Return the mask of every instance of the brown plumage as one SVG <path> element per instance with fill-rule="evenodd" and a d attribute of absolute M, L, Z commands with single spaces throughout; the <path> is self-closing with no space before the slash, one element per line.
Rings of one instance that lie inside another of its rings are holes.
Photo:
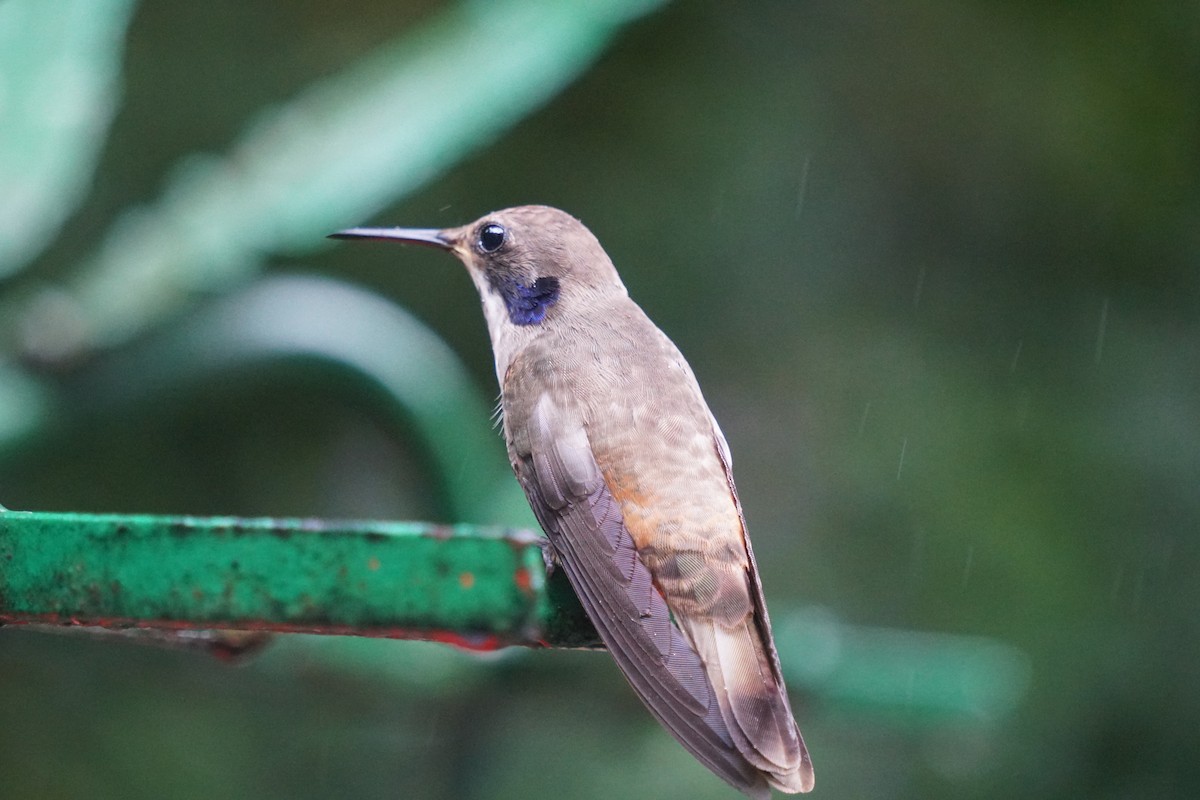
<path fill-rule="evenodd" d="M 724 780 L 752 797 L 769 797 L 769 785 L 789 793 L 812 789 L 813 769 L 788 703 L 757 571 L 733 481 L 728 447 L 683 356 L 630 298 L 600 243 L 580 222 L 562 211 L 544 206 L 526 206 L 494 212 L 467 226 L 441 231 L 402 229 L 354 229 L 335 236 L 403 240 L 448 249 L 464 262 L 481 295 L 496 358 L 507 444 L 512 466 L 562 566 L 611 654 L 648 709 L 693 755 Z"/>

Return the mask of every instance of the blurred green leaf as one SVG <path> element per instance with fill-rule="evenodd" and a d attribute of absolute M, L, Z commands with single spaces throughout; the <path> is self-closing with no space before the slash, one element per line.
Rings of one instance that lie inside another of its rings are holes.
<path fill-rule="evenodd" d="M 365 219 L 396 198 L 410 192 L 526 116 L 583 71 L 625 23 L 659 5 L 659 0 L 544 2 L 537 0 L 505 0 L 495 3 L 466 3 L 453 7 L 345 72 L 310 88 L 285 106 L 263 113 L 225 157 L 193 156 L 179 165 L 157 205 L 124 212 L 94 256 L 66 283 L 80 339 L 38 337 L 38 328 L 62 327 L 63 315 L 29 322 L 37 356 L 54 360 L 78 349 L 117 344 L 188 300 L 194 292 L 221 288 L 255 273 L 266 252 L 305 251 L 320 246 L 323 233 Z"/>
<path fill-rule="evenodd" d="M 504 457 L 503 449 L 489 424 L 489 408 L 456 354 L 436 334 L 405 310 L 364 290 L 327 278 L 274 275 L 212 303 L 177 326 L 113 356 L 96 375 L 85 378 L 77 393 L 85 396 L 89 415 L 122 417 L 173 395 L 202 395 L 204 387 L 225 381 L 243 381 L 269 367 L 293 364 L 314 374 L 325 365 L 324 380 L 360 397 L 379 397 L 383 415 L 396 430 L 410 429 L 428 458 L 427 464 L 443 491 L 443 520 L 533 527 L 537 525 Z M 0 414 L 5 395 L 0 389 Z"/>
<path fill-rule="evenodd" d="M 87 191 L 117 105 L 124 34 L 135 5 L 133 0 L 52 0 L 9 0 L 0 4 L 0 187 L 0 280 L 20 269 L 50 242 Z"/>
<path fill-rule="evenodd" d="M 0 454 L 17 443 L 25 440 L 39 430 L 50 416 L 51 406 L 49 393 L 40 383 L 12 365 L 0 363 Z"/>

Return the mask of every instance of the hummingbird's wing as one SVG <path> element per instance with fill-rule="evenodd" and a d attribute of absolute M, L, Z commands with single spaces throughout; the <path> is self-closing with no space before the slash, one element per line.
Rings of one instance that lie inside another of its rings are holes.
<path fill-rule="evenodd" d="M 769 799 L 770 791 L 763 773 L 744 756 L 732 736 L 703 661 L 671 619 L 671 612 L 627 529 L 619 505 L 604 480 L 581 422 L 567 418 L 544 393 L 530 409 L 524 436 L 510 444 L 514 470 L 567 575 L 595 627 L 620 668 L 648 709 L 695 757 L 728 783 L 754 798 Z"/>

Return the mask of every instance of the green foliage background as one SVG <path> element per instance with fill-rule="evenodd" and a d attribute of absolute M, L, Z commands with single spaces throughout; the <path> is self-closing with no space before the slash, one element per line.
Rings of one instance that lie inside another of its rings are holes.
<path fill-rule="evenodd" d="M 330 246 L 323 234 L 352 223 L 454 225 L 509 204 L 548 202 L 580 216 L 608 248 L 633 295 L 688 356 L 736 455 L 738 480 L 775 617 L 818 608 L 856 625 L 993 637 L 1027 656 L 1031 683 L 1010 714 L 926 715 L 798 683 L 793 694 L 824 797 L 1193 797 L 1199 788 L 1200 688 L 1193 676 L 1200 605 L 1200 17 L 1194 4 L 757 2 L 606 5 L 360 2 L 75 4 L 97 18 L 63 22 L 0 0 L 0 84 L 0 471 L 0 503 L 15 509 L 438 519 L 451 514 L 427 468 L 427 446 L 334 373 L 246 369 L 150 394 L 156 378 L 138 358 L 225 296 L 270 273 L 334 276 L 396 301 L 437 331 L 463 359 L 485 401 L 496 387 L 477 299 L 459 267 L 440 254 L 380 246 Z M 3 630 L 0 645 L 0 798 L 148 797 L 693 798 L 733 796 L 655 726 L 603 655 L 521 651 L 483 660 L 430 645 L 384 642 L 383 656 L 348 669 L 291 642 L 236 669 L 187 654 Z M 120 403 L 97 405 L 92 392 L 104 375 L 120 375 Z M 379 87 L 402 73 L 422 91 L 389 95 Z M 54 37 L 59 31 L 109 32 L 90 44 Z M 22 181 L 36 172 L 47 189 L 40 203 Z"/>

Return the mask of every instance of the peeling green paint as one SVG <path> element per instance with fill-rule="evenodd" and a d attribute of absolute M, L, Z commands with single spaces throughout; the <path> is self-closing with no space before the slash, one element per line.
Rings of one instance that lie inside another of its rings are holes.
<path fill-rule="evenodd" d="M 560 575 L 548 581 L 540 537 L 528 531 L 414 523 L 69 514 L 6 511 L 0 515 L 0 622 L 44 622 L 112 627 L 220 628 L 327 633 L 435 640 L 484 650 L 511 645 L 595 647 L 597 637 Z"/>

